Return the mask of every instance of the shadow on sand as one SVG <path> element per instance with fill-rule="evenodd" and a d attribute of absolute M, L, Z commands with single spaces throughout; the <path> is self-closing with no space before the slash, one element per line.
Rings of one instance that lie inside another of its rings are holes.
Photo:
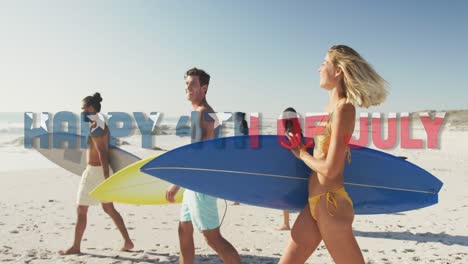
<path fill-rule="evenodd" d="M 468 236 L 449 235 L 442 232 L 437 234 L 428 232 L 424 233 L 418 233 L 414 234 L 410 232 L 372 232 L 358 231 L 354 231 L 355 236 L 364 237 L 379 238 L 394 239 L 398 240 L 415 241 L 419 243 L 426 243 L 431 242 L 440 243 L 446 245 L 455 245 L 468 246 Z"/>
<path fill-rule="evenodd" d="M 140 253 L 146 255 L 145 257 L 137 256 L 139 257 L 123 256 L 117 255 L 113 256 L 103 255 L 91 253 L 85 253 L 79 254 L 83 256 L 88 256 L 92 259 L 99 260 L 99 259 L 104 260 L 125 261 L 129 261 L 132 263 L 147 263 L 170 264 L 179 263 L 179 255 L 171 255 L 167 253 L 160 253 L 148 251 Z M 279 263 L 279 257 L 270 257 L 249 255 L 241 254 L 241 259 L 242 263 L 274 264 Z M 195 263 L 223 263 L 220 258 L 216 255 L 195 255 Z"/>

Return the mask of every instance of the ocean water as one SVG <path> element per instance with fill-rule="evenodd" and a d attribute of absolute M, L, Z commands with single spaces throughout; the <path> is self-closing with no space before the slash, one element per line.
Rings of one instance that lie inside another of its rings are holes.
<path fill-rule="evenodd" d="M 24 132 L 24 128 L 23 113 L 13 112 L 0 112 L 0 137 L 3 135 L 9 135 L 13 134 L 17 135 L 25 133 Z"/>

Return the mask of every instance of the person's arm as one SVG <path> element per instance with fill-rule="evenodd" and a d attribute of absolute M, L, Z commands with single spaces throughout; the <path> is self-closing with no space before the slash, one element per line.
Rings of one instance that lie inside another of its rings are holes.
<path fill-rule="evenodd" d="M 106 179 L 110 176 L 109 173 L 109 168 L 108 149 L 108 145 L 107 138 L 104 134 L 99 136 L 92 136 L 92 141 L 95 147 L 98 154 L 101 165 L 103 169 L 104 175 Z"/>
<path fill-rule="evenodd" d="M 206 140 L 213 139 L 215 138 L 214 129 L 214 121 L 213 117 L 211 117 L 208 111 L 204 108 L 203 108 L 201 109 L 200 110 L 200 126 L 202 133 L 201 139 L 202 141 Z"/>
<path fill-rule="evenodd" d="M 332 132 L 327 156 L 323 159 L 319 159 L 314 157 L 308 153 L 304 145 L 301 144 L 293 150 L 293 153 L 309 167 L 316 172 L 326 177 L 332 178 L 337 176 L 339 172 L 343 170 L 345 165 L 344 161 L 345 159 L 348 142 L 351 137 L 354 128 L 355 112 L 354 106 L 350 104 L 346 104 L 337 109 L 331 125 L 332 127 Z"/>
<path fill-rule="evenodd" d="M 208 116 L 208 118 L 203 117 L 205 114 L 208 115 L 206 110 L 207 109 L 204 108 L 200 109 L 200 126 L 202 133 L 201 138 L 202 142 L 204 140 L 213 139 L 214 137 L 214 121 L 209 121 L 213 119 L 212 118 Z M 180 186 L 175 185 L 171 185 L 166 191 L 166 200 L 169 202 L 174 203 L 175 201 L 175 197 L 180 189 Z"/>
<path fill-rule="evenodd" d="M 166 194 L 166 200 L 171 203 L 174 203 L 175 201 L 175 197 L 180 189 L 180 186 L 174 185 L 172 185 L 167 189 Z"/>

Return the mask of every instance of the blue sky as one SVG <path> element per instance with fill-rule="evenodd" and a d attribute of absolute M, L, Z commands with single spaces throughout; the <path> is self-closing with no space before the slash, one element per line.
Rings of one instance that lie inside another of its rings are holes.
<path fill-rule="evenodd" d="M 49 1 L 5 1 L 0 4 L 0 85 L 3 97 L 0 112 L 48 111 L 53 112 L 65 110 L 79 112 L 82 97 L 100 91 L 103 98 L 103 111 L 146 112 L 159 111 L 171 116 L 190 112 L 190 103 L 185 99 L 183 73 L 192 66 L 204 68 L 212 77 L 207 99 L 216 111 L 260 112 L 266 116 L 277 116 L 286 107 L 293 106 L 300 112 L 321 112 L 328 99 L 327 93 L 320 88 L 317 70 L 328 48 L 334 44 L 348 44 L 362 54 L 391 85 L 390 95 L 384 104 L 364 111 L 398 112 L 428 109 L 453 109 L 468 108 L 467 76 L 465 63 L 468 59 L 468 4 L 462 1 L 296 1 Z"/>

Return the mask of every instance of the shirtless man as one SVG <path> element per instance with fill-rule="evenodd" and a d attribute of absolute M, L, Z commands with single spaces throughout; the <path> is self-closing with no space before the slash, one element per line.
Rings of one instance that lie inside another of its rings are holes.
<path fill-rule="evenodd" d="M 108 128 L 104 123 L 103 128 L 98 125 L 97 119 L 89 120 L 88 115 L 96 117 L 100 113 L 102 99 L 99 93 L 96 93 L 92 96 L 88 96 L 83 99 L 82 109 L 85 114 L 85 121 L 90 122 L 90 135 L 88 140 L 87 161 L 87 166 L 82 175 L 77 197 L 77 220 L 75 228 L 75 233 L 73 245 L 69 249 L 59 251 L 59 255 L 80 254 L 80 247 L 82 239 L 87 223 L 87 214 L 89 206 L 101 204 L 103 209 L 112 219 L 122 235 L 124 240 L 124 243 L 121 249 L 123 251 L 131 250 L 134 246 L 129 236 L 123 220 L 120 214 L 114 207 L 112 203 L 97 200 L 89 196 L 90 192 L 113 173 L 109 165 L 108 155 L 109 151 L 109 143 L 110 133 Z"/>
<path fill-rule="evenodd" d="M 221 235 L 217 204 L 217 199 L 208 195 L 189 190 L 185 190 L 182 204 L 180 221 L 178 230 L 179 234 L 180 250 L 180 263 L 185 264 L 194 264 L 195 250 L 193 237 L 194 227 L 202 232 L 208 244 L 220 257 L 224 263 L 235 264 L 240 263 L 240 256 L 233 246 Z M 187 99 L 192 103 L 193 110 L 199 112 L 201 133 L 201 141 L 215 138 L 214 127 L 214 120 L 208 115 L 215 112 L 208 103 L 206 98 L 210 77 L 204 70 L 193 68 L 186 72 L 185 76 L 186 92 Z M 174 202 L 174 198 L 181 187 L 173 185 L 166 191 L 166 199 L 170 202 Z"/>

